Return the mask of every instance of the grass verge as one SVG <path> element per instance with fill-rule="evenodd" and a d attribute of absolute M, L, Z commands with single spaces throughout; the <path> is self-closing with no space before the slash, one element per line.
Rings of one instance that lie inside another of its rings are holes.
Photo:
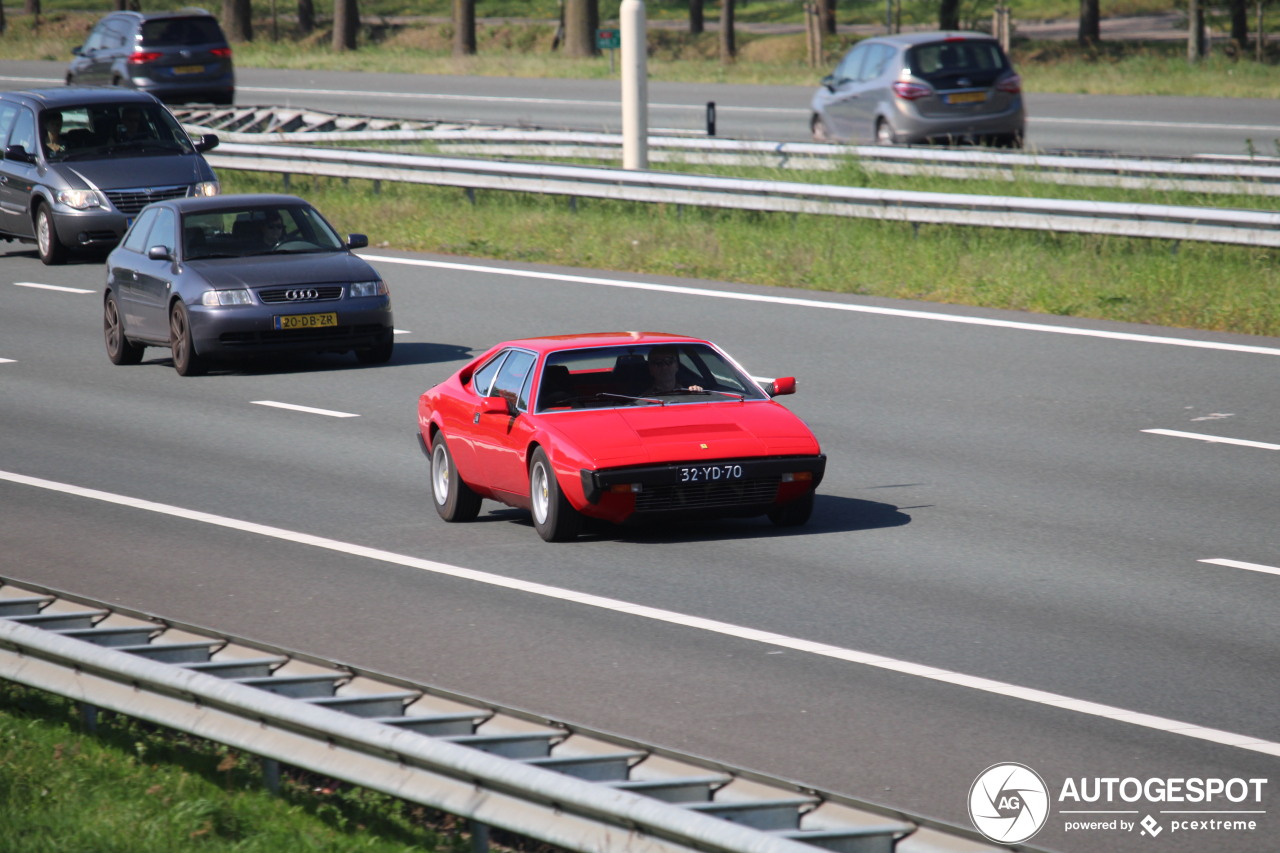
<path fill-rule="evenodd" d="M 488 191 L 476 192 L 472 203 L 464 190 L 383 183 L 377 192 L 369 181 L 292 176 L 289 190 L 313 202 L 340 231 L 368 233 L 375 247 L 748 283 L 1280 337 L 1280 272 L 1272 250 L 1087 235 L 888 223 L 851 219 L 590 200 Z M 223 170 L 223 192 L 279 192 L 282 176 Z"/>
<path fill-rule="evenodd" d="M 280 796 L 264 790 L 258 760 L 218 744 L 175 733 L 117 715 L 107 715 L 96 736 L 82 733 L 74 703 L 60 697 L 0 679 L 0 847 L 8 853 L 65 853 L 70 850 L 103 853 L 167 853 L 175 850 L 232 851 L 239 853 L 278 853 L 283 850 L 322 853 L 457 853 L 470 848 L 437 814 L 370 791 L 294 773 L 283 774 Z"/>

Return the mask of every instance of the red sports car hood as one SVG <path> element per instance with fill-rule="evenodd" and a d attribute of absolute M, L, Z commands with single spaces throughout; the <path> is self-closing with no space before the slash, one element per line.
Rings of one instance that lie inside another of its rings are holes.
<path fill-rule="evenodd" d="M 546 417 L 546 428 L 558 433 L 598 468 L 692 460 L 811 454 L 820 453 L 819 444 L 805 424 L 789 410 L 771 401 L 712 404 L 681 404 L 567 412 Z"/>

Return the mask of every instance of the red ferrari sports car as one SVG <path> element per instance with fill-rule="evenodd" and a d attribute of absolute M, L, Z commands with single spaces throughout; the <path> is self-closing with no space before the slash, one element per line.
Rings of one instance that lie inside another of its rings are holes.
<path fill-rule="evenodd" d="M 535 528 L 545 541 L 574 539 L 587 516 L 615 523 L 666 517 L 766 515 L 779 526 L 801 525 L 808 520 L 826 462 L 815 437 L 801 419 L 771 398 L 796 391 L 794 377 L 759 384 L 713 343 L 676 334 L 617 332 L 531 338 L 500 343 L 421 396 L 418 403 L 419 439 L 430 459 L 432 493 L 438 513 L 449 523 L 473 520 L 484 498 L 531 511 Z"/>

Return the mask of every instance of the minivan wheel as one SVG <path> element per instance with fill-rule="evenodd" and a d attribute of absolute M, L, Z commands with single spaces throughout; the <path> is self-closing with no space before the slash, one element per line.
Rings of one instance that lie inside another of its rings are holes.
<path fill-rule="evenodd" d="M 824 121 L 819 115 L 815 114 L 811 120 L 811 132 L 813 141 L 818 142 L 829 142 L 833 141 L 829 131 L 826 126 Z"/>
<path fill-rule="evenodd" d="M 875 129 L 875 144 L 882 146 L 892 146 L 897 144 L 897 137 L 888 121 L 882 118 L 877 121 Z"/>
<path fill-rule="evenodd" d="M 67 248 L 58 238 L 50 210 L 47 205 L 41 204 L 36 213 L 36 233 L 38 250 L 42 262 L 46 265 L 59 265 L 66 262 L 68 254 Z"/>

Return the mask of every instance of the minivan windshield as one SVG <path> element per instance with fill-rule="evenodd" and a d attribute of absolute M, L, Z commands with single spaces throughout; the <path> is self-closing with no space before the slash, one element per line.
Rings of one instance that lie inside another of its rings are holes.
<path fill-rule="evenodd" d="M 45 110 L 41 115 L 41 138 L 46 159 L 51 162 L 139 156 L 152 156 L 165 153 L 186 154 L 194 151 L 190 138 L 169 111 L 159 104 L 134 102 L 85 105 Z"/>

